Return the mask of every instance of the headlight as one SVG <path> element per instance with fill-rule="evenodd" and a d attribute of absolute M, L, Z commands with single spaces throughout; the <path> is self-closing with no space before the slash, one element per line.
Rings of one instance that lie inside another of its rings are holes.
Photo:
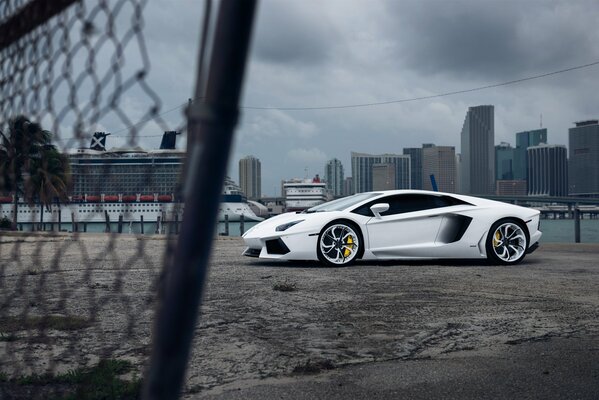
<path fill-rule="evenodd" d="M 277 226 L 275 230 L 278 231 L 284 231 L 293 226 L 305 220 L 296 220 L 298 221 L 294 221 Z"/>

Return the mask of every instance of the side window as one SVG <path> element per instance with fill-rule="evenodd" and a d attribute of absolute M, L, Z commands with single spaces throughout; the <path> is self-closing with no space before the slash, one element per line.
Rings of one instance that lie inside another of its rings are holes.
<path fill-rule="evenodd" d="M 373 200 L 351 211 L 354 213 L 365 216 L 372 217 L 374 216 L 370 208 L 372 205 L 380 203 L 390 203 L 390 202 L 393 197 L 394 196 L 391 196 L 387 197 L 381 198 L 374 200 Z"/>
<path fill-rule="evenodd" d="M 394 196 L 389 203 L 390 207 L 388 211 L 382 214 L 385 215 L 391 215 L 424 210 L 434 208 L 431 196 L 426 195 L 414 194 L 406 194 Z"/>
<path fill-rule="evenodd" d="M 420 211 L 430 209 L 446 207 L 462 204 L 470 204 L 461 200 L 448 196 L 439 196 L 420 194 L 400 194 L 371 201 L 359 207 L 351 212 L 365 216 L 373 217 L 370 207 L 375 204 L 380 203 L 389 203 L 389 210 L 380 215 L 386 216 L 410 212 Z"/>
<path fill-rule="evenodd" d="M 447 207 L 457 205 L 472 205 L 469 203 L 450 196 L 444 195 L 442 196 L 432 196 L 434 200 L 434 203 L 436 207 Z"/>

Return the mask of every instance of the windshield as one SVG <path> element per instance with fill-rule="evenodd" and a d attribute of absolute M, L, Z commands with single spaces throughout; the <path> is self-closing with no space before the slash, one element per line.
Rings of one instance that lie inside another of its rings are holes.
<path fill-rule="evenodd" d="M 347 197 L 342 198 L 331 201 L 311 208 L 304 211 L 304 213 L 322 212 L 333 211 L 340 211 L 359 203 L 370 198 L 380 195 L 381 193 L 370 192 L 368 193 L 361 193 Z"/>

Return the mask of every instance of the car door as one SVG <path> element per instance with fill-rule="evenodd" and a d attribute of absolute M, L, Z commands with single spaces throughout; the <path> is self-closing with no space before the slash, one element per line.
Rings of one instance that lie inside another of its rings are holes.
<path fill-rule="evenodd" d="M 389 203 L 389 209 L 378 217 L 373 216 L 366 224 L 371 251 L 378 257 L 383 258 L 408 257 L 429 257 L 427 250 L 433 248 L 443 217 L 442 213 L 434 196 L 423 194 L 400 194 L 377 200 L 375 203 Z"/>

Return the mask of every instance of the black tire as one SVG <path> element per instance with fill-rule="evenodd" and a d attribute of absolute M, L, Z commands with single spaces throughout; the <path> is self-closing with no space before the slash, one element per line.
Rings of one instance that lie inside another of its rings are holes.
<path fill-rule="evenodd" d="M 360 257 L 363 250 L 363 239 L 360 231 L 355 224 L 347 221 L 333 221 L 324 227 L 318 236 L 317 247 L 317 252 L 318 258 L 323 265 L 330 267 L 335 267 L 348 266 L 352 264 Z"/>
<path fill-rule="evenodd" d="M 487 255 L 487 259 L 491 264 L 508 265 L 514 265 L 519 263 L 525 258 L 529 243 L 529 237 L 527 228 L 521 221 L 509 218 L 497 221 L 491 227 L 488 233 L 485 244 Z"/>

